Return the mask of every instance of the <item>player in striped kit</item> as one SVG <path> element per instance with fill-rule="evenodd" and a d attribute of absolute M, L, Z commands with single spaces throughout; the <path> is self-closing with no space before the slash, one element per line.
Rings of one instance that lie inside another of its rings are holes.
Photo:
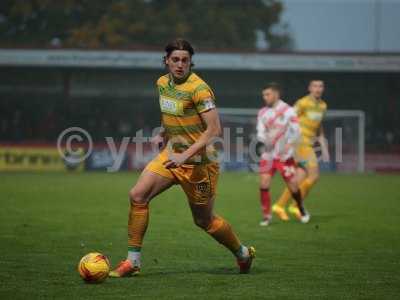
<path fill-rule="evenodd" d="M 257 138 L 264 146 L 264 150 L 261 157 L 259 174 L 260 178 L 260 197 L 263 216 L 260 226 L 268 226 L 271 219 L 271 199 L 269 190 L 272 177 L 277 170 L 280 172 L 297 204 L 301 214 L 300 221 L 306 224 L 309 220 L 309 215 L 303 207 L 303 203 L 296 176 L 296 164 L 293 157 L 296 145 L 300 136 L 300 130 L 296 113 L 293 108 L 280 99 L 280 88 L 278 84 L 274 83 L 270 83 L 263 89 L 262 94 L 265 105 L 258 113 L 257 122 Z"/>
<path fill-rule="evenodd" d="M 216 106 L 214 94 L 209 86 L 196 74 L 192 72 L 194 49 L 188 41 L 181 39 L 176 39 L 168 44 L 165 49 L 166 53 L 164 60 L 168 73 L 160 77 L 156 83 L 159 94 L 159 101 L 162 119 L 162 131 L 151 140 L 156 145 L 160 144 L 164 145 L 160 153 L 148 164 L 136 183 L 129 193 L 130 199 L 130 207 L 128 219 L 128 249 L 127 258 L 120 263 L 108 276 L 116 278 L 139 275 L 141 268 L 141 252 L 143 242 L 149 222 L 150 209 L 149 205 L 153 198 L 162 193 L 174 185 L 180 185 L 187 198 L 193 217 L 194 223 L 227 249 L 231 251 L 236 258 L 240 273 L 249 273 L 255 254 L 255 249 L 242 244 L 230 224 L 223 218 L 214 212 L 214 207 L 219 170 L 219 166 L 215 156 L 216 152 L 211 142 L 222 131 Z"/>

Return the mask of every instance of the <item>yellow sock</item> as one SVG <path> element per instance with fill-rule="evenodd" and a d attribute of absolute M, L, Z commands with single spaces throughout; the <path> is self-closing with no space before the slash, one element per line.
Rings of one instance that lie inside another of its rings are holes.
<path fill-rule="evenodd" d="M 276 203 L 276 205 L 278 205 L 282 207 L 285 207 L 292 196 L 288 188 L 285 188 L 283 192 L 280 197 Z"/>
<path fill-rule="evenodd" d="M 299 185 L 301 186 L 299 186 L 303 200 L 304 202 L 304 200 L 308 194 L 315 182 L 316 181 L 311 180 L 307 178 Z"/>
<path fill-rule="evenodd" d="M 128 222 L 128 248 L 135 249 L 140 249 L 142 245 L 143 238 L 145 234 L 148 225 L 149 215 L 149 208 L 147 204 L 131 203 Z"/>
<path fill-rule="evenodd" d="M 231 251 L 235 255 L 241 247 L 241 244 L 239 240 L 229 223 L 219 216 L 215 216 L 207 229 L 207 233 L 211 235 L 212 237 Z"/>

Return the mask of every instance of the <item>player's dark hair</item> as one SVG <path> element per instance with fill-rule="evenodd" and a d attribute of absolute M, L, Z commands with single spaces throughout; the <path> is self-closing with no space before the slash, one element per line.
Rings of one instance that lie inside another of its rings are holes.
<path fill-rule="evenodd" d="M 274 82 L 271 82 L 267 84 L 263 89 L 263 90 L 270 89 L 275 91 L 279 93 L 280 95 L 281 93 L 281 87 L 278 83 Z"/>
<path fill-rule="evenodd" d="M 194 49 L 190 43 L 186 40 L 181 38 L 178 38 L 174 40 L 169 42 L 165 47 L 166 56 L 164 56 L 163 60 L 165 65 L 166 58 L 168 58 L 174 50 L 181 50 L 188 51 L 191 57 L 195 54 L 194 51 Z M 191 66 L 193 67 L 194 65 L 192 62 Z"/>
<path fill-rule="evenodd" d="M 193 48 L 189 42 L 183 39 L 179 38 L 176 39 L 170 42 L 166 45 L 165 50 L 167 54 L 167 56 L 170 56 L 171 53 L 176 50 L 184 50 L 189 52 L 190 56 L 194 55 L 194 50 Z"/>

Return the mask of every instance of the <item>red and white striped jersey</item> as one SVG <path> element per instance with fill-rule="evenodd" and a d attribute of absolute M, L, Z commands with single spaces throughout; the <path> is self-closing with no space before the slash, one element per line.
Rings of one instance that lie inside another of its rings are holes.
<path fill-rule="evenodd" d="M 295 145 L 300 137 L 300 128 L 295 110 L 289 105 L 282 100 L 278 100 L 274 107 L 270 107 L 266 106 L 259 110 L 257 121 L 257 139 L 265 145 L 265 151 L 263 154 L 262 158 L 269 160 L 273 159 L 286 160 L 294 156 Z"/>

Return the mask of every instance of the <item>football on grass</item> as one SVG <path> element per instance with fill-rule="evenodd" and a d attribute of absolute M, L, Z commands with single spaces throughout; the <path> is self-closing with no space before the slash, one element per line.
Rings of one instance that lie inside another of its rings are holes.
<path fill-rule="evenodd" d="M 108 276 L 110 269 L 110 264 L 108 258 L 100 253 L 94 252 L 86 255 L 81 259 L 78 266 L 78 270 L 81 277 L 85 282 L 92 283 L 100 283 L 104 281 Z"/>

